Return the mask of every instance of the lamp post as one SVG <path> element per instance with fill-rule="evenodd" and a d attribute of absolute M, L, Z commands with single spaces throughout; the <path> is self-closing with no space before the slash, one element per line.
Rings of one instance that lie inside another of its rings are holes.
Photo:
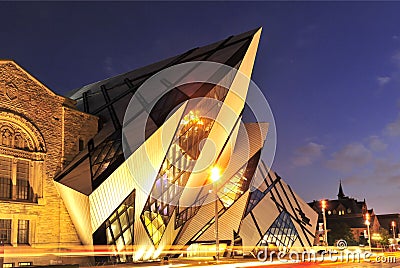
<path fill-rule="evenodd" d="M 328 245 L 327 233 L 326 222 L 326 217 L 325 213 L 326 205 L 326 200 L 322 200 L 321 203 L 323 218 L 324 234 L 324 242 L 327 247 Z"/>
<path fill-rule="evenodd" d="M 395 234 L 395 225 L 396 227 L 395 221 L 392 221 L 392 225 L 391 223 L 392 227 L 393 237 L 394 241 L 393 244 L 395 244 L 396 237 Z"/>
<path fill-rule="evenodd" d="M 369 250 L 372 251 L 371 243 L 370 230 L 370 217 L 369 213 L 366 213 L 366 219 L 365 223 L 367 226 L 368 241 L 369 245 Z"/>
<path fill-rule="evenodd" d="M 217 186 L 217 182 L 220 178 L 221 177 L 220 173 L 220 169 L 218 167 L 214 166 L 211 170 L 210 178 L 213 183 L 213 185 L 215 196 L 215 229 L 216 249 L 216 260 L 218 263 L 219 259 L 219 242 L 218 223 L 218 199 Z"/>

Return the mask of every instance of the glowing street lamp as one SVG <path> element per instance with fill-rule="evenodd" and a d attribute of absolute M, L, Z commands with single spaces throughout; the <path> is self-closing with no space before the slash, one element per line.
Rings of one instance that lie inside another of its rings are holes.
<path fill-rule="evenodd" d="M 219 242 L 218 223 L 218 199 L 217 186 L 216 182 L 221 178 L 221 170 L 217 166 L 213 166 L 210 172 L 210 178 L 213 183 L 214 183 L 215 203 L 215 229 L 216 249 L 216 260 L 218 263 L 219 259 Z"/>
<path fill-rule="evenodd" d="M 219 168 L 215 166 L 213 167 L 212 168 L 210 172 L 210 178 L 212 182 L 215 182 L 219 180 L 221 176 L 221 172 L 220 168 Z"/>
<path fill-rule="evenodd" d="M 324 242 L 327 247 L 328 245 L 327 233 L 326 222 L 326 217 L 325 213 L 326 205 L 326 200 L 322 200 L 321 203 L 323 218 L 324 234 Z"/>
<path fill-rule="evenodd" d="M 392 226 L 393 236 L 394 242 L 392 243 L 395 243 L 396 236 L 395 235 L 395 228 L 396 224 L 395 221 L 392 221 Z"/>
<path fill-rule="evenodd" d="M 366 213 L 365 218 L 366 218 L 365 223 L 367 226 L 368 238 L 369 248 L 370 252 L 372 250 L 371 248 L 371 244 L 370 229 L 370 217 L 369 213 Z"/>

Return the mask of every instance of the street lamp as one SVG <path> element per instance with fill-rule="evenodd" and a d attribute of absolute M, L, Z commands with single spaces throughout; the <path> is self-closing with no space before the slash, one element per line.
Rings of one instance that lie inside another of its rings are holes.
<path fill-rule="evenodd" d="M 372 251 L 371 246 L 370 228 L 370 217 L 369 213 L 366 213 L 365 217 L 366 219 L 365 223 L 367 226 L 368 241 L 369 245 L 369 250 Z"/>
<path fill-rule="evenodd" d="M 327 233 L 326 222 L 326 217 L 325 213 L 326 205 L 326 200 L 322 200 L 321 203 L 323 218 L 324 234 L 324 242 L 327 247 L 328 245 Z"/>
<path fill-rule="evenodd" d="M 210 178 L 214 185 L 213 185 L 215 196 L 215 229 L 216 249 L 216 260 L 218 263 L 219 259 L 219 243 L 218 224 L 218 199 L 217 186 L 217 182 L 221 177 L 221 169 L 215 166 L 211 169 L 210 174 Z"/>
<path fill-rule="evenodd" d="M 392 225 L 393 237 L 394 241 L 393 244 L 394 244 L 396 239 L 395 232 L 395 225 L 396 227 L 395 221 L 392 221 Z"/>

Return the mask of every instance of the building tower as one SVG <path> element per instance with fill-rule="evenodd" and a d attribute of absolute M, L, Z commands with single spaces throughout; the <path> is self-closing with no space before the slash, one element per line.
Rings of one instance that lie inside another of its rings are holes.
<path fill-rule="evenodd" d="M 337 196 L 339 200 L 341 199 L 345 199 L 346 197 L 343 191 L 341 181 L 340 179 L 339 188 L 338 194 Z"/>

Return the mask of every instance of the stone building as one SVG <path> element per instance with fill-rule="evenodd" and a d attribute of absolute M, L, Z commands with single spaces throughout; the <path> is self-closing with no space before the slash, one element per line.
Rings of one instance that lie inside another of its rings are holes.
<path fill-rule="evenodd" d="M 4 244 L 4 251 L 7 256 L 4 262 L 17 266 L 30 263 L 41 264 L 60 261 L 58 256 L 54 255 L 23 258 L 25 251 L 52 251 L 56 252 L 63 248 L 81 244 L 73 224 L 53 181 L 54 176 L 67 165 L 78 152 L 83 149 L 85 142 L 97 133 L 97 117 L 80 111 L 75 108 L 75 101 L 56 94 L 13 61 L 9 60 L 0 60 L 0 242 Z"/>
<path fill-rule="evenodd" d="M 326 209 L 325 213 L 326 217 L 326 223 L 328 231 L 328 238 L 329 236 L 329 231 L 332 225 L 340 223 L 344 223 L 350 228 L 357 243 L 364 244 L 366 243 L 367 235 L 367 227 L 365 223 L 367 212 L 370 217 L 370 229 L 371 235 L 379 231 L 380 224 L 373 209 L 368 209 L 365 199 L 361 201 L 355 199 L 347 196 L 344 193 L 341 182 L 340 181 L 337 199 L 326 200 Z M 321 201 L 315 200 L 309 204 L 318 214 L 318 226 L 316 232 L 316 239 L 314 243 L 319 246 L 322 242 L 323 232 L 323 219 Z"/>

